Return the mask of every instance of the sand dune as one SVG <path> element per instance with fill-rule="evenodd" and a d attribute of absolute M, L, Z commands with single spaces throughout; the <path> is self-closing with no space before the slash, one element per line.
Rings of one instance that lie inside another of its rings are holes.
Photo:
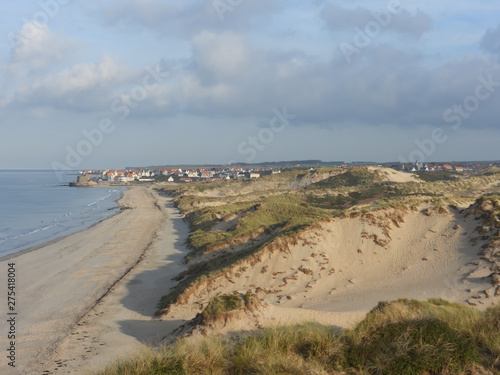
<path fill-rule="evenodd" d="M 475 241 L 477 223 L 476 216 L 434 209 L 424 205 L 415 210 L 390 209 L 357 217 L 326 221 L 316 228 L 298 236 L 295 240 L 264 251 L 258 256 L 244 262 L 226 274 L 189 290 L 184 299 L 185 304 L 170 309 L 177 314 L 188 306 L 205 305 L 213 295 L 253 290 L 269 306 L 252 325 L 259 326 L 286 322 L 290 323 L 311 319 L 342 327 L 350 327 L 380 301 L 401 298 L 413 298 L 417 299 L 442 298 L 455 302 L 468 303 L 482 309 L 500 301 L 500 290 L 493 286 L 490 278 L 491 264 L 479 256 L 484 241 Z M 225 330 L 235 330 L 228 323 Z"/>

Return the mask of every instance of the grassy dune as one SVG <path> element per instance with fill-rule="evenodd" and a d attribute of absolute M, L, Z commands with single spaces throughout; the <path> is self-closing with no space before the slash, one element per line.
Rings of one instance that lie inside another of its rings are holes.
<path fill-rule="evenodd" d="M 149 350 L 137 357 L 111 365 L 97 375 L 208 374 L 454 374 L 484 373 L 486 369 L 494 373 L 500 373 L 500 307 L 481 312 L 470 307 L 439 300 L 423 302 L 412 300 L 399 300 L 391 303 L 381 303 L 368 314 L 366 318 L 353 329 L 342 332 L 333 327 L 310 323 L 292 326 L 269 328 L 249 334 L 241 334 L 237 340 L 229 340 L 219 337 L 204 338 L 199 340 L 181 340 L 171 345 Z M 211 309 L 210 316 L 237 307 L 239 303 L 229 301 L 221 308 L 220 301 L 206 308 Z"/>
<path fill-rule="evenodd" d="M 264 247 L 280 237 L 290 237 L 327 218 L 345 217 L 346 213 L 358 210 L 366 211 L 408 206 L 415 207 L 422 203 L 430 203 L 437 207 L 467 205 L 486 192 L 499 192 L 500 175 L 489 171 L 486 175 L 462 176 L 446 173 L 433 175 L 425 174 L 425 180 L 397 183 L 385 180 L 380 172 L 364 168 L 347 171 L 324 169 L 313 171 L 293 171 L 253 180 L 245 180 L 206 182 L 182 185 L 177 189 L 175 202 L 190 226 L 190 234 L 187 241 L 191 251 L 186 258 L 189 268 L 175 279 L 180 283 L 158 303 L 159 313 L 166 310 L 189 287 L 218 274 L 255 254 Z M 217 228 L 227 222 L 232 224 L 223 230 Z"/>

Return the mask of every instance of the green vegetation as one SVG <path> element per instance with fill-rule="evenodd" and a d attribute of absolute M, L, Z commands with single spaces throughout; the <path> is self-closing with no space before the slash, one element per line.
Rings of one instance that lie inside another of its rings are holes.
<path fill-rule="evenodd" d="M 110 366 L 98 375 L 203 374 L 330 374 L 336 373 L 355 374 L 464 374 L 482 368 L 500 374 L 500 306 L 481 312 L 473 308 L 436 299 L 425 302 L 404 299 L 389 303 L 381 303 L 368 314 L 366 318 L 353 329 L 340 332 L 337 328 L 310 323 L 295 326 L 267 328 L 251 334 L 243 335 L 237 340 L 210 337 L 195 341 L 183 340 L 157 350 L 150 349 L 140 356 Z M 233 307 L 234 302 L 218 302 L 213 304 L 224 309 Z"/>
<path fill-rule="evenodd" d="M 459 179 L 458 175 L 454 172 L 446 171 L 421 171 L 419 172 L 415 172 L 416 175 L 422 180 L 426 182 L 445 181 L 455 181 Z"/>
<path fill-rule="evenodd" d="M 348 171 L 331 177 L 322 181 L 309 185 L 307 189 L 333 189 L 337 188 L 346 187 L 365 186 L 370 185 L 376 182 L 381 182 L 381 178 L 378 172 L 372 172 L 365 168 L 356 168 Z"/>
<path fill-rule="evenodd" d="M 347 208 L 353 206 L 357 201 L 353 197 L 340 194 L 336 195 L 330 194 L 325 194 L 327 195 L 319 196 L 311 195 L 307 196 L 307 203 L 316 207 L 324 208 L 337 209 Z"/>
<path fill-rule="evenodd" d="M 248 202 L 226 204 L 213 207 L 206 207 L 186 213 L 186 219 L 190 225 L 192 231 L 187 241 L 196 254 L 205 251 L 210 251 L 214 249 L 228 247 L 236 242 L 228 242 L 232 239 L 243 238 L 247 240 L 254 237 L 257 232 L 265 232 L 274 231 L 281 236 L 292 234 L 332 214 L 320 209 L 301 205 L 302 201 L 298 195 L 290 194 L 284 194 L 276 196 L 273 195 Z M 242 215 L 231 230 L 224 231 L 211 229 L 214 225 L 237 215 Z"/>
<path fill-rule="evenodd" d="M 491 176 L 500 174 L 500 167 L 492 166 L 494 167 L 489 167 L 473 172 L 474 175 L 481 176 Z"/>
<path fill-rule="evenodd" d="M 228 294 L 226 295 L 216 296 L 211 299 L 202 314 L 203 321 L 207 321 L 214 320 L 224 313 L 239 309 L 243 306 L 243 301 L 238 294 Z"/>
<path fill-rule="evenodd" d="M 246 259 L 277 238 L 291 236 L 328 217 L 336 216 L 340 212 L 318 208 L 305 204 L 300 194 L 284 194 L 264 196 L 247 201 L 227 203 L 219 205 L 213 205 L 213 198 L 203 198 L 197 202 L 210 202 L 210 206 L 193 208 L 196 200 L 193 196 L 182 195 L 175 199 L 178 205 L 192 229 L 187 241 L 192 251 L 185 257 L 188 261 L 209 253 L 214 254 L 215 258 L 206 259 L 193 264 L 187 270 L 174 279 L 180 283 L 167 295 L 162 297 L 158 305 L 158 309 L 166 309 L 170 303 L 174 303 L 184 290 L 200 281 L 216 275 Z M 213 230 L 214 225 L 241 214 L 233 226 L 227 230 Z M 245 245 L 237 251 L 225 251 L 230 248 L 234 248 L 241 245 Z M 251 245 L 247 244 L 251 240 L 256 242 Z"/>
<path fill-rule="evenodd" d="M 184 191 L 192 193 L 202 193 L 206 194 L 216 190 L 221 190 L 231 195 L 230 191 L 234 190 L 239 192 L 243 189 L 258 189 L 258 190 L 270 188 L 285 189 L 289 188 L 291 183 L 304 178 L 311 177 L 318 174 L 337 172 L 339 169 L 325 167 L 311 171 L 308 169 L 296 169 L 276 174 L 265 175 L 258 179 L 249 179 L 227 180 L 208 182 L 205 181 L 192 183 L 183 187 Z"/>
<path fill-rule="evenodd" d="M 335 328 L 312 323 L 289 327 L 268 328 L 232 341 L 227 338 L 206 338 L 196 341 L 181 340 L 169 346 L 144 352 L 142 356 L 109 367 L 103 374 L 334 374 L 466 374 L 482 367 L 494 373 L 500 373 L 500 306 L 481 312 L 473 308 L 436 299 L 425 302 L 406 300 L 378 304 L 356 328 L 342 332 Z M 290 237 L 326 218 L 352 215 L 390 208 L 417 209 L 424 202 L 437 208 L 458 207 L 476 201 L 477 213 L 482 215 L 483 223 L 496 227 L 500 221 L 500 204 L 498 176 L 494 170 L 474 175 L 433 172 L 419 173 L 420 181 L 397 183 L 385 181 L 379 173 L 365 168 L 357 168 L 346 172 L 332 169 L 309 170 L 295 170 L 254 180 L 204 182 L 182 185 L 175 191 L 168 187 L 168 194 L 176 195 L 175 202 L 189 224 L 191 231 L 188 241 L 191 251 L 186 258 L 189 268 L 174 279 L 179 282 L 158 304 L 161 313 L 173 303 L 181 301 L 193 291 L 190 287 L 204 285 L 230 269 L 237 270 L 240 264 L 259 253 L 265 247 L 278 242 L 279 237 Z M 210 321 L 248 305 L 255 295 L 228 294 L 212 298 L 203 313 L 203 321 Z"/>

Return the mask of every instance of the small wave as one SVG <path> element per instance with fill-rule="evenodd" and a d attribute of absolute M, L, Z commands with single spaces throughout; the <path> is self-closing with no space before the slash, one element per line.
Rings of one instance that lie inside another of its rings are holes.
<path fill-rule="evenodd" d="M 109 194 L 105 196 L 100 198 L 97 200 L 88 204 L 87 203 L 87 207 L 89 207 L 97 204 L 110 198 L 111 196 L 111 194 Z"/>
<path fill-rule="evenodd" d="M 38 228 L 29 232 L 25 234 L 22 234 L 13 238 L 28 236 L 39 232 L 44 231 L 51 228 L 56 226 L 58 224 L 54 224 L 39 228 Z"/>
<path fill-rule="evenodd" d="M 45 231 L 49 229 L 57 226 L 57 224 L 50 224 L 52 225 L 41 226 L 43 227 L 29 229 L 28 231 L 20 233 L 16 233 L 6 237 L 0 239 L 1 242 L 4 242 L 8 240 L 12 240 L 16 239 L 30 236 L 37 233 Z"/>
<path fill-rule="evenodd" d="M 15 252 L 59 237 L 63 235 L 87 228 L 91 225 L 102 220 L 111 215 L 109 207 L 117 205 L 112 202 L 121 190 L 114 189 L 110 190 L 103 190 L 100 194 L 80 203 L 79 207 L 75 206 L 72 212 L 68 211 L 55 213 L 45 218 L 33 217 L 39 219 L 22 228 L 22 221 L 16 222 L 19 223 L 19 229 L 5 221 L 0 230 L 0 240 L 1 248 L 0 253 L 9 252 Z"/>

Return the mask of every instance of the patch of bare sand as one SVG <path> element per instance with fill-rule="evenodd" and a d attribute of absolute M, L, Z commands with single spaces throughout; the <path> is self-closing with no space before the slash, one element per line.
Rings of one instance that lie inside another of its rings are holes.
<path fill-rule="evenodd" d="M 406 172 L 396 170 L 391 168 L 383 167 L 368 167 L 369 170 L 374 171 L 379 171 L 386 180 L 389 181 L 400 183 L 410 182 L 414 182 L 418 181 L 418 177 L 414 174 Z"/>

